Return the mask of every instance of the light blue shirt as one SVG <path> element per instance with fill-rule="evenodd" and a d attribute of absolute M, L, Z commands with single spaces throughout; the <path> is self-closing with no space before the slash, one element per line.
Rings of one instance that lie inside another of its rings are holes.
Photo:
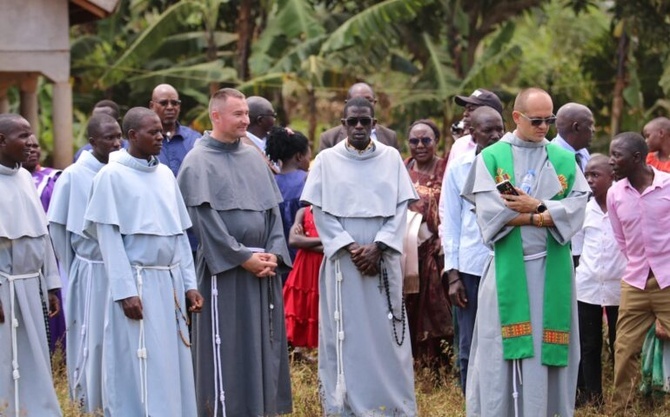
<path fill-rule="evenodd" d="M 591 157 L 589 152 L 585 147 L 577 151 L 566 141 L 561 136 L 557 134 L 555 138 L 551 142 L 575 154 L 579 154 L 581 156 L 580 165 L 582 172 L 584 172 L 587 164 Z"/>
<path fill-rule="evenodd" d="M 579 163 L 581 171 L 584 172 L 587 164 L 590 159 L 590 154 L 586 148 L 583 148 L 577 151 L 567 142 L 561 136 L 557 134 L 555 138 L 551 142 L 575 154 L 582 155 Z M 579 236 L 580 232 L 578 232 L 571 240 L 572 245 L 571 252 L 573 256 L 580 256 L 582 251 L 583 239 Z"/>
<path fill-rule="evenodd" d="M 476 156 L 476 149 L 472 149 L 450 162 L 442 187 L 442 196 L 441 203 L 444 216 L 442 224 L 442 239 L 445 261 L 445 271 L 452 269 L 472 275 L 481 276 L 487 259 L 491 252 L 483 242 L 474 211 L 474 206 L 461 197 L 461 192 L 465 183 Z"/>

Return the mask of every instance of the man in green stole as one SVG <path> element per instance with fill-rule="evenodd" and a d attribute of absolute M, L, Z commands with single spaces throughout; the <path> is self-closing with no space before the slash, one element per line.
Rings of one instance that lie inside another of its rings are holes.
<path fill-rule="evenodd" d="M 542 89 L 530 88 L 519 93 L 515 101 L 513 114 L 516 130 L 482 152 L 475 162 L 462 192 L 462 196 L 473 203 L 484 242 L 491 248 L 494 254 L 485 269 L 479 295 L 480 305 L 471 348 L 466 397 L 467 416 L 573 416 L 579 358 L 578 326 L 573 274 L 569 243 L 571 238 L 582 226 L 589 188 L 572 155 L 544 139 L 554 121 L 552 98 Z M 509 180 L 516 188 L 518 195 L 502 195 L 495 186 L 503 180 Z"/>

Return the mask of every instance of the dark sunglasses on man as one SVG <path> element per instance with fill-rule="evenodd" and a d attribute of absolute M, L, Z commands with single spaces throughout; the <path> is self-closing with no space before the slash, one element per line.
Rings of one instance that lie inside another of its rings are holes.
<path fill-rule="evenodd" d="M 174 107 L 180 106 L 181 104 L 181 100 L 169 100 L 165 99 L 167 100 L 161 100 L 157 102 L 160 105 L 164 107 L 167 107 L 168 105 L 169 104 L 173 106 Z"/>
<path fill-rule="evenodd" d="M 345 119 L 341 119 L 341 120 L 344 124 L 345 122 L 347 126 L 353 127 L 357 126 L 359 123 L 363 126 L 369 126 L 371 125 L 373 120 L 371 117 L 364 116 L 362 117 L 350 117 Z"/>
<path fill-rule="evenodd" d="M 549 126 L 554 124 L 556 121 L 556 116 L 553 115 L 546 118 L 532 118 L 528 116 L 523 113 L 519 112 L 519 114 L 530 122 L 532 126 L 537 127 L 541 126 L 544 122 L 545 123 Z"/>

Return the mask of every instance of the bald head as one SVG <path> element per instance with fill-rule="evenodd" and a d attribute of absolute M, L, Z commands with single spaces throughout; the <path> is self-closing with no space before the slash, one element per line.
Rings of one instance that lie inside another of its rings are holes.
<path fill-rule="evenodd" d="M 535 101 L 544 97 L 549 97 L 550 101 L 551 99 L 548 93 L 544 90 L 536 87 L 532 87 L 524 89 L 520 92 L 515 99 L 514 106 L 513 110 L 521 112 L 528 112 L 533 105 Z"/>
<path fill-rule="evenodd" d="M 645 125 L 642 132 L 647 143 L 650 152 L 658 152 L 662 154 L 662 156 L 667 157 L 670 153 L 670 119 L 663 117 L 659 117 L 652 120 Z"/>
<path fill-rule="evenodd" d="M 99 137 L 104 130 L 104 125 L 113 124 L 118 124 L 115 118 L 107 114 L 103 113 L 99 113 L 93 115 L 89 120 L 87 126 L 86 131 L 88 138 L 95 137 Z"/>
<path fill-rule="evenodd" d="M 249 115 L 251 123 L 254 124 L 259 116 L 274 114 L 274 110 L 273 106 L 270 101 L 269 101 L 263 97 L 257 96 L 251 96 L 246 99 L 249 110 Z"/>
<path fill-rule="evenodd" d="M 143 107 L 134 107 L 129 110 L 124 116 L 122 124 L 123 132 L 128 138 L 130 130 L 140 130 L 143 126 L 147 119 L 151 118 L 152 119 L 156 117 L 156 113 L 150 109 Z"/>
<path fill-rule="evenodd" d="M 160 97 L 165 94 L 173 94 L 178 96 L 178 92 L 177 91 L 172 85 L 168 84 L 158 84 L 154 89 L 152 93 L 152 101 L 155 101 L 160 100 Z"/>
<path fill-rule="evenodd" d="M 155 112 L 159 117 L 163 126 L 163 128 L 166 134 L 171 134 L 175 132 L 177 127 L 176 124 L 178 120 L 181 108 L 181 102 L 177 90 L 172 86 L 168 84 L 160 84 L 153 89 L 151 100 L 148 107 Z"/>
<path fill-rule="evenodd" d="M 276 120 L 275 111 L 271 102 L 264 98 L 259 96 L 249 96 L 246 100 L 249 110 L 249 125 L 247 130 L 259 138 L 265 138 L 271 129 L 275 124 Z"/>
<path fill-rule="evenodd" d="M 594 128 L 594 122 L 593 115 L 589 108 L 579 103 L 567 103 L 560 108 L 556 115 L 556 126 L 559 135 L 577 151 L 588 147 L 593 136 Z"/>
<path fill-rule="evenodd" d="M 586 167 L 586 171 L 591 167 L 597 167 L 603 169 L 607 172 L 612 173 L 612 168 L 609 163 L 610 157 L 603 154 L 597 153 L 591 155 Z"/>
<path fill-rule="evenodd" d="M 347 96 L 347 101 L 353 98 L 360 97 L 364 98 L 374 105 L 377 101 L 375 97 L 374 92 L 371 86 L 367 83 L 359 82 L 361 83 L 356 83 L 352 85 L 348 91 Z"/>
<path fill-rule="evenodd" d="M 639 133 L 635 132 L 624 132 L 617 135 L 612 139 L 611 144 L 611 148 L 615 143 L 627 150 L 631 153 L 640 153 L 642 162 L 645 162 L 648 151 L 648 147 L 645 140 Z"/>
<path fill-rule="evenodd" d="M 491 107 L 487 106 L 482 106 L 477 108 L 471 112 L 471 119 L 470 119 L 472 127 L 476 127 L 489 120 L 490 119 L 499 120 L 502 125 L 502 118 L 500 114 L 496 110 Z"/>
<path fill-rule="evenodd" d="M 15 127 L 20 121 L 26 121 L 21 115 L 10 113 L 5 113 L 0 115 L 0 134 L 5 135 L 9 134 Z"/>
<path fill-rule="evenodd" d="M 644 126 L 646 127 L 650 127 L 663 129 L 670 133 L 670 120 L 666 117 L 659 117 L 654 119 L 653 119 Z"/>
<path fill-rule="evenodd" d="M 34 140 L 34 136 L 30 125 L 26 119 L 17 114 L 0 114 L 0 164 L 9 167 L 15 167 L 17 164 L 26 162 L 31 152 L 28 146 L 29 141 Z"/>
<path fill-rule="evenodd" d="M 544 140 L 551 125 L 555 120 L 553 113 L 553 102 L 550 95 L 542 89 L 533 87 L 521 91 L 517 96 L 514 103 L 514 110 L 512 114 L 513 119 L 516 126 L 515 135 L 522 140 L 529 142 L 533 142 L 538 143 Z"/>
<path fill-rule="evenodd" d="M 502 136 L 504 132 L 504 127 L 502 118 L 499 112 L 491 107 L 487 106 L 480 106 L 472 111 L 469 115 L 470 126 L 469 129 L 473 139 L 477 146 L 477 153 L 483 149 L 497 142 Z"/>

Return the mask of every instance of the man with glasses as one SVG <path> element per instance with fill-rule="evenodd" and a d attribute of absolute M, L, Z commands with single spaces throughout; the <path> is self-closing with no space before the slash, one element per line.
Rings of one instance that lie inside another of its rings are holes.
<path fill-rule="evenodd" d="M 556 117 L 557 136 L 552 141 L 552 142 L 573 153 L 580 169 L 583 172 L 590 158 L 588 149 L 595 130 L 593 115 L 589 108 L 581 104 L 575 103 L 567 103 L 558 110 Z"/>
<path fill-rule="evenodd" d="M 345 104 L 342 126 L 347 139 L 318 154 L 304 188 L 301 200 L 313 205 L 314 218 L 323 244 L 325 258 L 321 267 L 319 316 L 323 319 L 319 324 L 319 372 L 325 415 L 345 415 L 416 416 L 416 406 L 413 379 L 413 363 L 406 312 L 403 304 L 401 262 L 408 204 L 418 199 L 401 157 L 395 148 L 371 140 L 370 136 L 376 122 L 372 102 L 357 96 Z"/>
<path fill-rule="evenodd" d="M 277 115 L 270 101 L 260 96 L 251 96 L 246 99 L 249 110 L 249 124 L 246 137 L 251 141 L 245 142 L 253 144 L 257 147 L 265 154 L 266 142 L 270 130 L 275 124 Z"/>
<path fill-rule="evenodd" d="M 466 395 L 467 416 L 505 416 L 515 415 L 538 416 L 573 416 L 579 357 L 578 320 L 569 240 L 582 227 L 589 188 L 573 154 L 547 141 L 546 134 L 554 120 L 552 98 L 540 88 L 529 88 L 520 92 L 515 101 L 513 115 L 516 131 L 507 134 L 497 143 L 486 148 L 478 155 L 462 190 L 463 197 L 473 203 L 484 243 L 494 252 L 486 264 L 478 295 L 478 305 L 487 307 L 478 310 L 470 354 Z M 515 186 L 508 195 L 498 190 L 509 183 Z"/>
<path fill-rule="evenodd" d="M 159 117 L 161 121 L 163 129 L 163 146 L 158 157 L 159 161 L 168 166 L 176 177 L 186 154 L 193 148 L 195 141 L 202 136 L 200 133 L 186 126 L 181 125 L 178 120 L 181 108 L 181 102 L 177 90 L 172 86 L 168 84 L 160 84 L 154 88 L 149 106 Z"/>
<path fill-rule="evenodd" d="M 344 125 L 339 125 L 322 133 L 320 139 L 320 146 L 319 151 L 332 147 L 346 138 L 347 138 L 347 131 Z M 399 149 L 397 135 L 394 131 L 376 123 L 371 130 L 370 137 L 373 141 L 380 142 L 384 144 Z M 377 101 L 371 86 L 363 82 L 352 85 L 348 91 L 346 103 L 353 98 L 360 97 L 369 101 L 374 106 Z"/>

